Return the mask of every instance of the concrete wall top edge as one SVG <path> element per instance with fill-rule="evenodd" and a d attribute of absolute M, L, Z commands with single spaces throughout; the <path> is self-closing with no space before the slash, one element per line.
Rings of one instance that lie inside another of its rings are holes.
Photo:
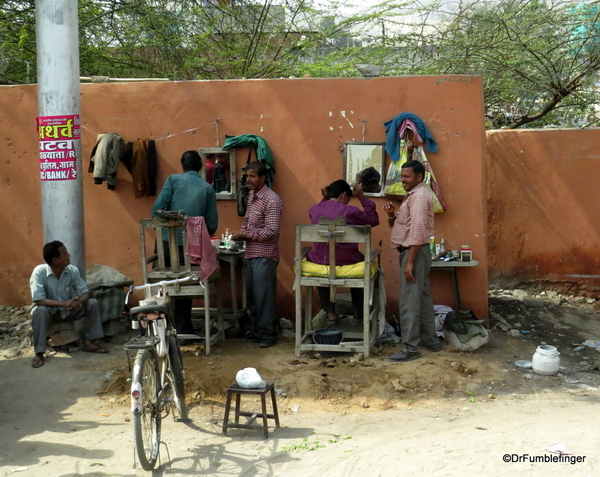
<path fill-rule="evenodd" d="M 540 128 L 518 129 L 509 129 L 487 130 L 485 135 L 509 134 L 532 133 L 555 133 L 561 131 L 571 131 L 569 132 L 578 131 L 586 132 L 593 131 L 599 131 L 600 128 L 595 128 L 592 127 L 588 128 Z"/>

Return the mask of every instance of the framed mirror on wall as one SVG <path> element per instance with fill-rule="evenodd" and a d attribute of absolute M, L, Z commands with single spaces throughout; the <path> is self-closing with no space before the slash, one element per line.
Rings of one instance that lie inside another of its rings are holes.
<path fill-rule="evenodd" d="M 221 148 L 200 148 L 199 151 L 202 161 L 201 177 L 207 181 L 215 189 L 217 200 L 230 199 L 236 199 L 237 186 L 236 181 L 237 172 L 236 165 L 236 157 L 235 150 L 225 150 Z"/>
<path fill-rule="evenodd" d="M 385 169 L 385 143 L 381 142 L 358 142 L 352 141 L 344 143 L 344 179 L 350 184 L 357 182 L 361 183 L 366 196 L 384 197 L 383 188 Z"/>

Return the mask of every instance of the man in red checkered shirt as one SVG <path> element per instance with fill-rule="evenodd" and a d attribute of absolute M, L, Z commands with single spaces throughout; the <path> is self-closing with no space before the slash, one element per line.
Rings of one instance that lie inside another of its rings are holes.
<path fill-rule="evenodd" d="M 429 188 L 423 183 L 425 171 L 422 163 L 412 159 L 401 166 L 401 180 L 404 188 L 407 193 L 398 212 L 391 202 L 383 206 L 388 216 L 388 224 L 392 227 L 391 244 L 400 252 L 401 278 L 400 317 L 401 336 L 404 350 L 390 357 L 388 361 L 401 362 L 413 360 L 422 357 L 420 346 L 435 352 L 440 351 L 442 347 L 436 334 L 435 317 L 429 282 L 431 259 L 429 244 L 430 237 L 434 234 L 433 226 L 434 218 L 433 200 Z"/>
<path fill-rule="evenodd" d="M 252 162 L 246 168 L 246 180 L 250 190 L 247 205 L 247 209 L 241 230 L 233 239 L 237 241 L 246 241 L 246 249 L 245 254 L 247 271 L 246 276 L 246 285 L 251 329 L 249 338 L 260 343 L 258 347 L 267 348 L 276 344 L 277 337 L 276 326 L 276 290 L 277 276 L 276 271 L 280 258 L 278 244 L 280 232 L 280 223 L 283 204 L 279 196 L 266 186 L 267 170 L 266 166 L 260 162 Z"/>

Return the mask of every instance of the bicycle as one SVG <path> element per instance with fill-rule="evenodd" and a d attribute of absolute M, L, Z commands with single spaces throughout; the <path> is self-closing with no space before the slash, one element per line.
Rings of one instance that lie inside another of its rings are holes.
<path fill-rule="evenodd" d="M 177 336 L 166 290 L 166 286 L 199 279 L 194 275 L 185 278 L 142 285 L 130 288 L 126 298 L 126 303 L 132 292 L 136 290 L 158 288 L 156 300 L 143 300 L 140 305 L 130 310 L 133 328 L 144 330 L 141 335 L 130 340 L 124 347 L 129 356 L 130 351 L 136 352 L 131 378 L 131 406 L 133 418 L 136 452 L 143 470 L 152 470 L 158 461 L 161 432 L 161 421 L 172 411 L 176 422 L 189 421 L 185 403 L 184 372 Z"/>

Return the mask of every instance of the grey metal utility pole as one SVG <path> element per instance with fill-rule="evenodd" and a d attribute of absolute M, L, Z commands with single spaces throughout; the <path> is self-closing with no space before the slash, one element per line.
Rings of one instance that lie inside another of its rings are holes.
<path fill-rule="evenodd" d="M 78 37 L 78 0 L 35 0 L 36 26 L 38 102 L 38 116 L 37 121 L 38 133 L 44 243 L 55 240 L 63 242 L 72 256 L 71 263 L 79 268 L 81 274 L 85 277 L 85 254 L 80 120 L 79 48 Z"/>

